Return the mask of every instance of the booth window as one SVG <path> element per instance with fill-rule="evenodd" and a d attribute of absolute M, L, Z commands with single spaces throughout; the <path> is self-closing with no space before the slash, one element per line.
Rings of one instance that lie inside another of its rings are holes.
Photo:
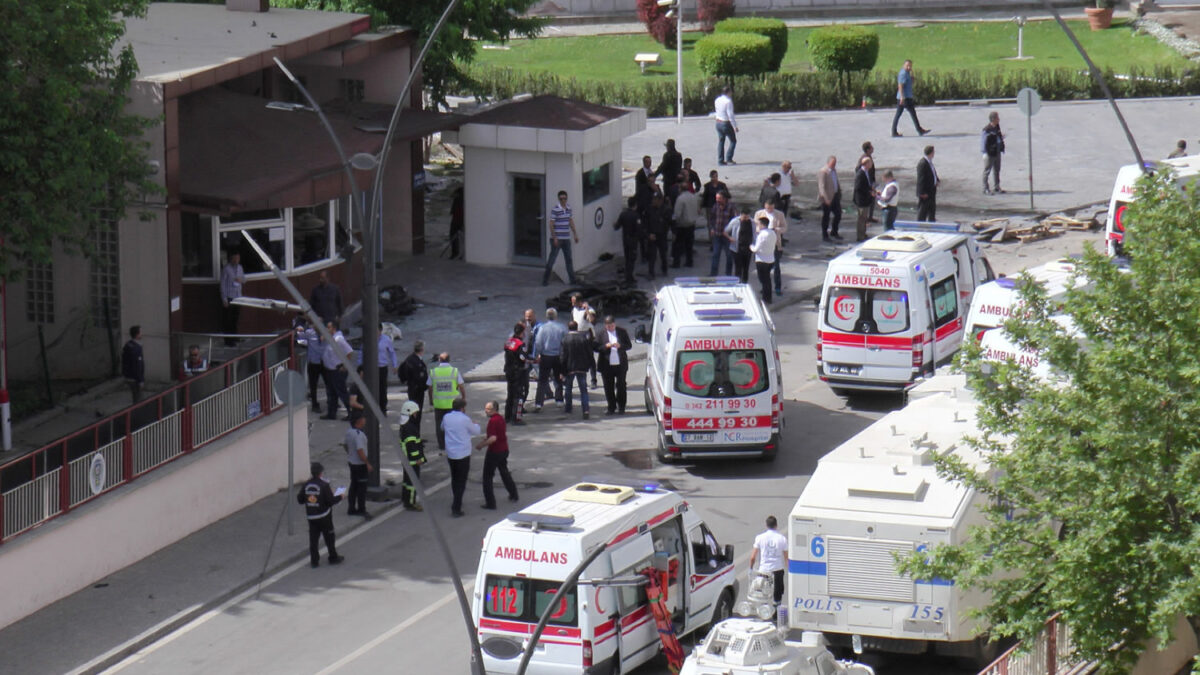
<path fill-rule="evenodd" d="M 90 260 L 89 281 L 90 311 L 93 325 L 102 327 L 111 325 L 120 326 L 120 301 L 119 246 L 116 222 L 106 218 L 95 231 L 95 253 Z"/>
<path fill-rule="evenodd" d="M 587 204 L 610 195 L 611 163 L 607 163 L 583 173 L 583 203 Z"/>
<path fill-rule="evenodd" d="M 53 324 L 55 320 L 54 283 L 53 263 L 30 263 L 26 271 L 26 317 L 28 321 L 40 324 Z"/>

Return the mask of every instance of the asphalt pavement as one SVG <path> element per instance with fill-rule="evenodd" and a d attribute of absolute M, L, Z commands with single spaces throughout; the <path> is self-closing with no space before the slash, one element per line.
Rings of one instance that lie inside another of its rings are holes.
<path fill-rule="evenodd" d="M 336 526 L 349 561 L 340 569 L 307 570 L 305 525 L 290 496 L 281 493 L 265 499 L 13 625 L 0 632 L 0 673 L 94 672 L 160 640 L 200 616 L 248 611 L 238 599 L 262 578 L 304 571 L 301 585 L 307 594 L 355 583 L 355 536 L 371 540 L 381 531 L 337 508 Z M 920 139 L 903 126 L 904 138 L 889 137 L 890 110 L 828 112 L 741 116 L 737 165 L 720 168 L 738 198 L 747 199 L 783 158 L 792 160 L 805 182 L 794 193 L 805 218 L 791 229 L 783 295 L 772 308 L 778 319 L 810 311 L 827 260 L 845 248 L 821 243 L 814 210 L 816 169 L 828 153 L 842 157 L 843 185 L 849 185 L 849 169 L 863 140 L 873 140 L 880 169 L 897 169 L 902 187 L 902 219 L 913 214 L 913 168 L 924 144 L 937 146 L 936 165 L 943 182 L 939 192 L 939 220 L 996 217 L 1028 213 L 1027 130 L 1014 105 L 925 107 L 918 111 L 932 134 Z M 431 352 L 448 348 L 458 366 L 469 372 L 467 390 L 470 411 L 478 418 L 484 399 L 501 397 L 494 358 L 512 324 L 526 307 L 542 308 L 544 299 L 563 287 L 540 288 L 540 269 L 524 267 L 477 267 L 430 256 L 389 258 L 379 276 L 381 287 L 402 283 L 424 306 L 399 324 L 405 332 L 401 352 L 422 338 Z M 1106 102 L 1045 104 L 1033 121 L 1035 211 L 1051 212 L 1107 201 L 1117 167 L 1133 158 Z M 622 422 L 597 416 L 585 424 L 554 416 L 511 432 L 515 444 L 544 444 L 543 467 L 526 467 L 527 492 L 533 496 L 550 489 L 536 478 L 539 471 L 552 472 L 557 487 L 596 463 L 557 459 L 554 443 L 568 443 L 576 429 L 602 446 L 611 430 L 628 431 Z M 1197 98 L 1121 101 L 1121 107 L 1147 157 L 1165 156 L 1178 138 L 1193 135 Z M 677 126 L 673 120 L 650 120 L 647 130 L 625 142 L 624 166 L 634 168 L 643 154 L 662 155 L 662 141 L 673 136 L 703 175 L 716 148 L 712 120 L 694 117 Z M 1036 243 L 984 245 L 996 269 L 1006 274 L 1100 241 L 1099 233 L 1074 233 Z M 983 196 L 980 184 L 979 132 L 990 110 L 999 110 L 1009 139 L 1004 169 L 1005 195 Z M 345 484 L 349 475 L 338 446 L 345 424 L 310 417 L 309 458 L 324 461 L 334 484 Z M 824 395 L 814 404 L 811 370 L 789 373 L 788 380 L 798 382 L 788 402 L 818 419 L 834 414 L 839 403 Z M 471 529 L 454 529 L 462 537 L 455 549 L 460 572 L 469 578 L 476 562 L 470 551 L 488 520 L 468 501 Z M 429 506 L 439 518 L 448 515 L 445 466 L 435 454 L 424 477 L 433 491 Z M 409 536 L 431 552 L 427 522 L 410 513 L 397 513 Z M 381 465 L 383 482 L 400 480 L 395 449 L 385 445 Z M 811 350 L 812 335 L 799 333 L 780 336 L 795 350 Z M 697 481 L 736 479 L 720 470 L 708 469 L 689 474 Z M 786 484 L 775 497 L 782 505 L 799 493 L 802 481 Z M 393 501 L 368 505 L 377 518 L 397 510 Z M 631 377 L 630 408 L 641 402 L 640 381 Z M 707 272 L 708 253 L 701 247 L 696 268 L 682 273 Z M 399 407 L 401 387 L 392 384 L 392 411 Z M 630 470 L 639 470 L 645 456 L 628 456 Z M 392 585 L 415 583 L 409 576 L 387 577 Z M 596 277 L 614 274 L 612 265 L 597 268 Z M 288 509 L 297 535 L 286 536 Z M 853 229 L 853 214 L 847 212 L 843 232 Z M 429 582 L 446 588 L 444 574 Z M 426 421 L 425 438 L 432 438 L 431 420 Z M 200 672 L 181 663 L 178 672 Z M 821 445 L 837 444 L 832 436 Z"/>

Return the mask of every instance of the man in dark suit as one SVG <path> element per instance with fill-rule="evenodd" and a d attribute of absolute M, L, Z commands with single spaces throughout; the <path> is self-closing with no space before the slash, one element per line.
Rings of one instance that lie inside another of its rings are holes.
<path fill-rule="evenodd" d="M 628 334 L 624 328 L 616 326 L 613 316 L 605 316 L 603 329 L 596 329 L 595 349 L 598 353 L 597 364 L 602 377 L 607 405 L 606 415 L 624 414 L 626 406 L 626 378 L 628 367 L 627 351 L 633 347 Z"/>
<path fill-rule="evenodd" d="M 636 209 L 637 203 L 635 197 L 629 197 L 627 207 L 619 214 L 614 228 L 621 231 L 624 260 L 624 281 L 628 284 L 635 284 L 634 269 L 637 259 L 637 250 L 642 238 L 640 217 Z"/>
<path fill-rule="evenodd" d="M 638 214 L 644 216 L 650 206 L 657 187 L 655 183 L 655 173 L 652 167 L 652 158 L 647 154 L 642 160 L 643 166 L 638 171 L 635 177 L 635 195 Z"/>
<path fill-rule="evenodd" d="M 939 180 L 933 162 L 935 150 L 933 145 L 924 147 L 924 156 L 918 163 L 916 168 L 917 178 L 918 211 L 917 220 L 923 222 L 936 222 L 936 193 Z"/>
<path fill-rule="evenodd" d="M 679 178 L 683 167 L 683 158 L 676 148 L 674 139 L 668 139 L 665 143 L 666 149 L 662 157 L 662 161 L 655 171 L 655 176 L 662 176 L 664 189 L 666 193 L 669 187 L 679 182 Z"/>

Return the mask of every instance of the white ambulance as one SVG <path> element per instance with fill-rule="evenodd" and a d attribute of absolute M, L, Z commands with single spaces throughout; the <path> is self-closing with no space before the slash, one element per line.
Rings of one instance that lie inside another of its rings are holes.
<path fill-rule="evenodd" d="M 535 647 L 528 674 L 625 673 L 655 656 L 661 649 L 660 633 L 644 585 L 628 583 L 652 568 L 665 577 L 665 604 L 677 636 L 687 635 L 729 617 L 737 595 L 733 546 L 720 547 L 705 521 L 677 494 L 650 484 L 639 488 L 597 482 L 581 483 L 542 500 L 490 527 L 485 535 L 473 593 L 473 614 L 488 673 L 516 673 L 524 646 L 561 583 L 599 546 L 608 547 L 585 568 L 577 585 L 553 608 L 546 628 Z"/>
<path fill-rule="evenodd" d="M 882 418 L 823 457 L 789 515 L 789 548 L 788 614 L 790 628 L 822 631 L 833 644 L 846 646 L 860 640 L 864 650 L 910 653 L 933 652 L 988 662 L 995 648 L 979 635 L 986 628 L 969 615 L 969 609 L 982 607 L 985 597 L 978 592 L 965 590 L 951 579 L 916 580 L 898 572 L 894 556 L 926 550 L 939 544 L 961 544 L 971 526 L 985 523 L 980 506 L 987 497 L 975 489 L 939 476 L 932 460 L 934 454 L 954 454 L 971 466 L 982 467 L 986 459 L 964 442 L 964 435 L 977 433 L 975 401 L 961 375 L 938 375 L 914 388 L 908 406 Z"/>
<path fill-rule="evenodd" d="M 1012 316 L 1020 303 L 1019 288 L 1022 281 L 1020 277 L 1003 277 L 980 285 L 973 296 L 967 318 L 967 329 L 963 339 L 981 340 L 985 332 L 1000 326 Z M 1022 274 L 1027 274 L 1037 283 L 1043 287 L 1051 301 L 1064 299 L 1068 289 L 1076 283 L 1076 261 L 1069 258 L 1062 258 L 1026 269 Z"/>
<path fill-rule="evenodd" d="M 1106 251 L 1109 256 L 1123 256 L 1124 237 L 1129 224 L 1125 216 L 1128 205 L 1135 199 L 1135 190 L 1136 182 L 1145 172 L 1136 164 L 1121 166 L 1118 172 L 1110 199 L 1105 237 Z M 1180 185 L 1193 183 L 1200 174 L 1200 155 L 1193 155 L 1156 162 L 1147 162 L 1147 166 L 1152 172 L 1168 166 L 1175 171 Z"/>
<path fill-rule="evenodd" d="M 879 235 L 846 252 L 829 262 L 819 305 L 817 345 L 817 375 L 842 396 L 857 390 L 904 391 L 938 365 L 948 362 L 961 347 L 967 312 L 976 288 L 994 276 L 974 237 L 958 231 L 958 225 L 896 222 L 896 230 Z"/>
<path fill-rule="evenodd" d="M 680 278 L 659 290 L 655 302 L 644 392 L 646 409 L 658 420 L 658 457 L 666 463 L 676 459 L 754 456 L 772 460 L 777 452 L 783 425 L 782 374 L 773 321 L 757 292 L 734 277 Z"/>

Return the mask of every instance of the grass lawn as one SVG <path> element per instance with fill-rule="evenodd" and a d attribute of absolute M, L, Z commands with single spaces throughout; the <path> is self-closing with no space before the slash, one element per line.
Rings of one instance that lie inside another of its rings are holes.
<path fill-rule="evenodd" d="M 1009 70 L 1064 67 L 1084 69 L 1084 62 L 1053 20 L 1028 22 L 1024 32 L 1024 55 L 1036 57 L 1025 61 L 1003 60 L 1017 54 L 1017 27 L 1011 22 L 928 23 L 920 27 L 905 28 L 883 23 L 872 27 L 880 35 L 880 52 L 875 71 L 896 72 L 905 58 L 912 58 L 918 75 L 924 70 Z M 542 38 L 531 40 L 512 40 L 505 49 L 484 48 L 478 51 L 476 65 L 506 67 L 533 72 L 542 71 L 581 80 L 624 81 L 640 76 L 633 59 L 638 52 L 659 52 L 663 65 L 647 68 L 646 78 L 666 77 L 674 80 L 676 55 L 655 42 L 647 33 L 640 34 Z M 1097 66 L 1121 73 L 1134 66 L 1146 71 L 1157 65 L 1183 66 L 1188 61 L 1147 35 L 1135 35 L 1123 21 L 1114 22 L 1113 28 L 1093 33 L 1083 20 L 1068 22 Z M 789 31 L 789 48 L 780 72 L 802 72 L 812 70 L 805 41 L 812 28 L 797 28 Z M 683 70 L 688 79 L 701 77 L 691 47 L 700 34 L 684 33 Z"/>

